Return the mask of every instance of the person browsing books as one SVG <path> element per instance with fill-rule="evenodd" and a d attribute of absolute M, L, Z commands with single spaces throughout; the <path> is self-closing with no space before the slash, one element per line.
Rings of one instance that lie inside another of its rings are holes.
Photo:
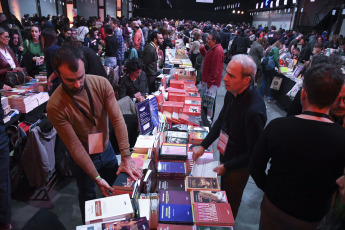
<path fill-rule="evenodd" d="M 84 204 L 86 200 L 96 199 L 96 184 L 104 196 L 108 196 L 113 190 L 111 186 L 120 172 L 126 172 L 132 179 L 141 178 L 142 174 L 141 170 L 130 157 L 127 129 L 124 120 L 117 103 L 112 87 L 106 78 L 98 76 L 85 74 L 84 59 L 82 52 L 78 47 L 62 47 L 55 52 L 52 59 L 53 68 L 56 73 L 61 79 L 62 83 L 56 90 L 51 97 L 48 103 L 47 108 L 48 117 L 66 146 L 73 160 L 71 168 L 74 176 L 76 178 L 79 192 L 79 204 L 84 222 Z M 113 149 L 109 141 L 109 133 L 108 122 L 109 118 L 114 128 L 121 154 L 121 164 L 118 168 L 118 163 Z"/>
<path fill-rule="evenodd" d="M 193 160 L 198 159 L 213 142 L 219 137 L 218 147 L 217 148 L 220 152 L 220 157 L 221 165 L 214 169 L 221 177 L 222 190 L 226 191 L 227 197 L 231 205 L 234 218 L 236 217 L 241 200 L 243 191 L 247 182 L 249 175 L 248 166 L 253 148 L 263 129 L 267 119 L 266 114 L 266 108 L 263 100 L 253 85 L 253 81 L 257 68 L 255 62 L 247 55 L 240 54 L 233 57 L 232 61 L 227 65 L 224 81 L 227 92 L 224 101 L 224 105 L 217 120 L 216 120 L 209 133 L 203 141 L 200 146 L 193 148 Z"/>

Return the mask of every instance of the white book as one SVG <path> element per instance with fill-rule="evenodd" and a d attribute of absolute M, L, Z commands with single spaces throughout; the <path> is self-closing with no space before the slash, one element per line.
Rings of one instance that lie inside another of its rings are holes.
<path fill-rule="evenodd" d="M 139 211 L 140 218 L 141 217 L 146 217 L 146 218 L 149 222 L 150 216 L 150 207 L 151 203 L 150 205 L 151 200 L 149 199 L 138 199 Z"/>
<path fill-rule="evenodd" d="M 199 158 L 194 162 L 193 167 L 191 173 L 192 176 L 197 177 L 217 177 L 217 173 L 212 170 L 219 165 L 219 162 L 217 160 L 206 158 Z"/>
<path fill-rule="evenodd" d="M 90 200 L 85 202 L 85 223 L 88 224 L 109 221 L 116 219 L 123 218 L 132 218 L 134 215 L 132 204 L 130 198 L 128 194 L 122 194 L 124 195 L 112 196 L 98 199 Z"/>

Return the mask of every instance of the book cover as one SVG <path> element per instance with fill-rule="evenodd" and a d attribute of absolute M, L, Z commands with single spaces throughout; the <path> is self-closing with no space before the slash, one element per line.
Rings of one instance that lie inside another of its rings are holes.
<path fill-rule="evenodd" d="M 190 225 L 185 225 L 163 224 L 158 224 L 157 230 L 194 230 L 194 227 Z"/>
<path fill-rule="evenodd" d="M 199 97 L 200 99 L 200 94 L 196 92 L 186 92 L 185 95 L 187 97 Z"/>
<path fill-rule="evenodd" d="M 196 225 L 208 225 L 229 226 L 233 226 L 235 222 L 233 216 L 231 208 L 229 203 L 195 203 L 193 204 L 195 216 L 195 221 Z"/>
<path fill-rule="evenodd" d="M 194 230 L 234 230 L 232 226 L 196 226 L 196 229 Z"/>
<path fill-rule="evenodd" d="M 175 112 L 177 113 L 181 113 L 183 109 L 184 103 L 184 102 L 167 101 L 166 100 L 163 104 L 162 109 L 162 111 L 166 111 L 171 113 Z"/>
<path fill-rule="evenodd" d="M 151 135 L 139 135 L 136 141 L 134 148 L 134 152 L 137 153 L 147 154 L 148 153 L 148 149 L 152 148 L 155 140 L 155 136 Z"/>
<path fill-rule="evenodd" d="M 159 161 L 158 164 L 157 173 L 158 171 L 158 178 L 170 178 L 185 177 L 186 175 L 186 169 L 185 162 L 169 162 Z"/>
<path fill-rule="evenodd" d="M 181 144 L 167 143 L 163 143 L 161 147 L 161 151 L 160 155 L 163 156 L 178 156 L 187 158 L 187 144 Z"/>
<path fill-rule="evenodd" d="M 142 217 L 138 218 L 132 218 L 119 221 L 112 222 L 102 223 L 102 230 L 118 229 L 123 230 L 121 229 L 128 230 L 134 229 L 139 230 L 149 230 L 149 225 L 148 221 L 146 217 Z"/>
<path fill-rule="evenodd" d="M 195 105 L 185 105 L 182 112 L 185 114 L 189 115 L 200 116 L 201 114 L 201 106 Z"/>
<path fill-rule="evenodd" d="M 193 203 L 228 203 L 227 197 L 225 191 L 210 191 L 204 190 L 206 191 L 193 190 L 195 191 L 191 191 L 191 198 Z"/>
<path fill-rule="evenodd" d="M 186 179 L 186 189 L 187 191 L 196 190 L 220 190 L 219 182 L 218 181 L 217 177 L 195 177 L 187 176 Z"/>
<path fill-rule="evenodd" d="M 207 149 L 206 148 L 204 153 L 213 153 L 213 149 L 211 144 Z M 191 151 L 192 152 L 194 147 L 199 146 L 201 145 L 199 145 L 189 144 L 188 147 L 188 151 Z"/>
<path fill-rule="evenodd" d="M 159 202 L 165 204 L 177 204 L 190 205 L 191 203 L 191 196 L 190 192 L 182 191 L 178 191 L 167 190 L 163 191 L 160 191 L 159 196 Z"/>
<path fill-rule="evenodd" d="M 141 168 L 143 169 L 144 164 L 148 157 L 148 155 L 146 154 L 132 153 L 131 156 L 132 160 Z"/>
<path fill-rule="evenodd" d="M 167 223 L 182 224 L 193 225 L 194 219 L 193 214 L 193 210 L 192 205 L 188 205 L 170 204 L 160 204 L 159 207 L 159 222 L 162 223 Z"/>
<path fill-rule="evenodd" d="M 162 179 L 157 179 L 157 185 L 156 189 L 157 191 L 166 190 L 183 191 L 185 191 L 185 180 L 180 180 Z"/>
<path fill-rule="evenodd" d="M 194 163 L 192 156 L 193 156 L 193 151 L 191 150 L 192 151 L 188 151 L 188 156 L 186 162 L 186 168 L 187 172 L 191 172 L 193 167 Z M 199 158 L 199 159 L 202 158 L 213 160 L 214 158 L 213 154 L 212 152 L 208 152 L 204 151 L 206 152 L 200 157 Z M 210 149 L 209 147 L 208 149 Z"/>
<path fill-rule="evenodd" d="M 183 80 L 179 80 L 171 79 L 170 82 L 170 87 L 180 89 L 184 89 L 184 82 Z"/>
<path fill-rule="evenodd" d="M 158 104 L 155 96 L 151 95 L 148 97 L 149 101 L 150 108 L 151 120 L 154 127 L 158 127 L 159 126 L 158 109 Z"/>
<path fill-rule="evenodd" d="M 138 120 L 140 129 L 140 134 L 144 135 L 150 133 L 153 129 L 154 128 L 151 117 L 150 107 L 150 103 L 148 99 L 145 100 L 136 104 Z"/>
<path fill-rule="evenodd" d="M 179 120 L 185 124 L 190 125 L 196 126 L 200 126 L 202 122 L 201 116 L 197 116 L 189 115 L 182 113 L 180 113 L 179 116 Z"/>
<path fill-rule="evenodd" d="M 201 98 L 195 97 L 185 97 L 185 105 L 200 105 L 201 107 L 201 102 L 202 102 Z"/>
<path fill-rule="evenodd" d="M 188 126 L 185 124 L 172 124 L 170 129 L 167 131 L 188 131 Z"/>
<path fill-rule="evenodd" d="M 189 139 L 188 138 L 188 132 L 174 131 L 167 131 L 166 134 L 166 142 L 169 143 L 184 144 L 188 144 Z"/>
<path fill-rule="evenodd" d="M 121 218 L 129 218 L 133 217 L 134 213 L 133 207 L 130 198 L 128 194 L 123 194 L 125 195 L 111 196 L 99 199 L 89 200 L 85 202 L 85 224 L 91 224 L 96 223 L 104 221 L 109 221 Z M 115 208 L 108 208 L 110 207 L 117 207 Z"/>
<path fill-rule="evenodd" d="M 203 158 L 199 158 L 194 162 L 193 167 L 191 172 L 191 176 L 198 177 L 217 177 L 217 173 L 212 170 L 219 165 L 219 164 L 218 160 Z"/>
<path fill-rule="evenodd" d="M 113 185 L 113 188 L 116 190 L 126 190 L 133 191 L 133 190 L 135 186 L 135 182 L 137 181 L 132 180 L 130 176 L 127 174 L 123 172 L 121 172 L 117 177 Z"/>
<path fill-rule="evenodd" d="M 184 102 L 185 100 L 185 95 L 184 93 L 180 93 L 170 92 L 169 91 L 168 96 L 169 101 Z"/>

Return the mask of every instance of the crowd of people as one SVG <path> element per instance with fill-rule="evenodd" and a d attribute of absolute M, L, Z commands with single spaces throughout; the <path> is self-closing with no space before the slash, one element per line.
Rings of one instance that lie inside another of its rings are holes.
<path fill-rule="evenodd" d="M 345 95 L 344 75 L 341 71 L 345 54 L 345 41 L 343 35 L 333 35 L 328 39 L 328 32 L 304 34 L 296 31 L 272 28 L 253 27 L 249 24 L 220 24 L 182 20 L 157 20 L 145 18 L 125 19 L 106 17 L 102 23 L 98 17 L 91 17 L 87 20 L 80 16 L 75 17 L 72 23 L 64 16 L 42 17 L 25 15 L 20 21 L 13 17 L 8 20 L 4 14 L 0 14 L 0 89 L 11 90 L 12 86 L 7 84 L 6 77 L 8 71 L 26 71 L 31 78 L 43 71 L 47 73 L 49 90 L 52 95 L 47 106 L 48 116 L 73 158 L 72 171 L 78 182 L 80 209 L 84 216 L 84 201 L 95 198 L 96 184 L 104 196 L 108 196 L 115 175 L 109 177 L 111 170 L 125 171 L 133 178 L 143 176 L 130 157 L 128 135 L 113 89 L 103 65 L 113 68 L 118 67 L 121 83 L 118 92 L 118 99 L 129 97 L 131 101 L 140 102 L 156 90 L 155 81 L 165 60 L 165 50 L 179 44 L 189 44 L 189 54 L 193 66 L 197 71 L 197 82 L 200 86 L 200 97 L 214 91 L 213 100 L 204 108 L 208 121 L 213 124 L 209 134 L 201 145 L 193 149 L 193 160 L 197 159 L 218 137 L 226 146 L 219 149 L 221 165 L 214 169 L 222 179 L 222 189 L 226 191 L 235 219 L 240 205 L 243 191 L 250 174 L 265 195 L 261 205 L 260 229 L 287 229 L 316 229 L 329 209 L 331 197 L 336 190 L 336 179 L 339 186 L 339 202 L 345 200 L 345 181 L 344 177 L 345 155 L 342 140 L 345 136 L 344 124 L 345 112 Z M 265 129 L 267 118 L 264 95 L 268 102 L 274 101 L 274 94 L 270 87 L 272 80 L 276 73 L 275 66 L 280 74 L 279 54 L 283 51 L 296 62 L 304 65 L 304 86 L 295 99 L 293 116 L 272 121 Z M 1 205 L 0 229 L 10 229 L 10 186 L 0 186 Z M 213 121 L 216 93 L 221 84 L 225 62 L 226 74 L 223 78 L 227 92 L 222 109 L 217 120 Z M 108 117 L 114 127 L 122 159 L 119 167 L 109 140 Z M 1 138 L 1 158 L 8 165 L 8 150 L 6 138 Z M 96 147 L 88 145 L 90 138 L 102 139 L 99 144 L 101 151 L 85 152 Z M 261 64 L 264 57 L 274 59 L 273 68 L 268 69 Z M 0 174 L 6 176 L 6 181 L 0 184 L 8 184 L 8 166 L 1 165 Z M 328 48 L 333 49 L 330 57 L 324 55 Z M 269 172 L 265 172 L 269 159 L 271 164 Z M 1 136 L 5 130 L 0 130 Z"/>

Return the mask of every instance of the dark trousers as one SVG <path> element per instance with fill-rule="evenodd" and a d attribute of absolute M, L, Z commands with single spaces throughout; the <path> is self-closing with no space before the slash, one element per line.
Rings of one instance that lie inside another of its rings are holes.
<path fill-rule="evenodd" d="M 10 224 L 11 216 L 11 190 L 10 186 L 9 167 L 9 153 L 8 138 L 3 124 L 1 120 L 0 129 L 0 227 L 3 226 Z"/>
<path fill-rule="evenodd" d="M 314 223 L 307 222 L 300 220 L 285 213 L 275 206 L 269 200 L 265 195 L 263 198 L 261 205 L 261 213 L 259 229 L 260 230 L 315 230 L 320 229 L 320 222 Z"/>
<path fill-rule="evenodd" d="M 117 59 L 117 66 L 119 66 L 119 76 L 122 76 L 121 71 L 122 71 L 122 67 L 124 60 L 121 60 Z"/>
<path fill-rule="evenodd" d="M 233 214 L 234 219 L 237 219 L 236 218 L 241 201 L 243 192 L 248 180 L 249 176 L 249 172 L 248 168 L 244 168 L 242 169 L 237 170 L 229 172 L 228 172 L 223 176 L 221 178 L 221 189 L 225 191 L 226 191 L 227 196 L 229 204 L 230 203 Z"/>
<path fill-rule="evenodd" d="M 272 71 L 262 71 L 262 81 L 260 87 L 260 91 L 259 91 L 262 97 L 264 97 L 265 94 L 269 99 L 273 99 L 274 96 L 271 88 L 270 88 L 274 75 L 274 70 L 270 70 Z"/>
<path fill-rule="evenodd" d="M 91 178 L 85 173 L 83 169 L 78 166 L 73 160 L 71 166 L 72 173 L 74 177 L 75 177 L 77 181 L 78 191 L 79 204 L 82 216 L 83 221 L 85 224 L 85 201 L 95 199 L 96 197 L 96 188 L 97 186 L 93 178 Z M 115 153 L 110 142 L 107 148 L 103 153 L 94 156 L 90 156 L 97 170 L 102 178 L 106 180 L 109 185 L 112 186 L 116 178 L 116 173 L 118 168 L 118 164 Z"/>
<path fill-rule="evenodd" d="M 155 75 L 151 76 L 153 75 L 147 75 L 147 82 L 149 90 L 149 94 L 151 94 L 151 92 L 155 92 L 156 91 L 155 88 L 155 81 L 156 77 Z"/>

